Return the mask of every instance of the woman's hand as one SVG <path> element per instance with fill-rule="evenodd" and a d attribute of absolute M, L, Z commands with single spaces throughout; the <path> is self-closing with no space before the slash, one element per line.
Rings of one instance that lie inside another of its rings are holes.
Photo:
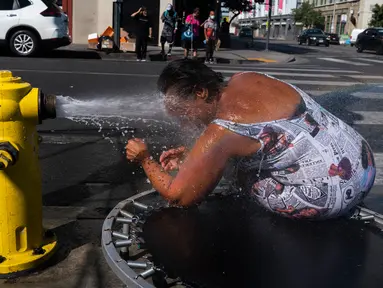
<path fill-rule="evenodd" d="M 127 159 L 131 161 L 140 162 L 144 160 L 149 157 L 150 157 L 147 145 L 145 144 L 143 139 L 134 138 L 134 139 L 129 140 L 126 146 L 126 155 Z"/>
<path fill-rule="evenodd" d="M 182 146 L 182 147 L 177 148 L 175 149 L 171 149 L 162 153 L 160 157 L 160 161 L 161 165 L 165 171 L 168 171 L 177 170 L 179 167 L 183 158 L 185 158 L 185 157 L 187 153 L 187 148 Z"/>

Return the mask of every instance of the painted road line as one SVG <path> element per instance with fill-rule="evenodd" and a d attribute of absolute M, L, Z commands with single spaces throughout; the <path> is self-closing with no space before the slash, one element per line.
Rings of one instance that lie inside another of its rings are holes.
<path fill-rule="evenodd" d="M 329 81 L 324 81 L 306 80 L 286 79 L 278 79 L 294 85 L 313 85 L 332 86 L 351 86 L 359 84 L 362 84 L 358 82 L 357 82 Z M 225 77 L 224 80 L 226 81 L 228 81 L 232 78 L 230 77 Z"/>
<path fill-rule="evenodd" d="M 35 73 L 50 74 L 67 74 L 88 75 L 92 75 L 113 76 L 120 76 L 141 77 L 146 77 L 151 78 L 160 76 L 157 74 L 145 74 L 125 73 L 118 73 L 100 72 L 80 71 L 73 71 L 53 70 L 37 70 L 17 69 L 3 69 L 5 70 L 9 70 L 13 72 Z"/>
<path fill-rule="evenodd" d="M 233 70 L 237 72 L 248 71 L 259 71 L 263 70 L 272 71 L 288 71 L 307 72 L 311 72 L 320 73 L 320 72 L 327 73 L 336 73 L 357 74 L 361 74 L 362 72 L 350 70 L 330 69 L 316 69 L 296 68 L 286 68 L 266 67 L 254 67 L 253 65 L 254 68 L 250 70 L 243 69 L 242 67 L 238 67 L 238 69 Z M 217 69 L 221 68 L 221 66 L 214 66 L 218 68 Z M 234 67 L 229 67 L 232 68 Z"/>
<path fill-rule="evenodd" d="M 372 92 L 355 92 L 350 94 L 350 96 L 352 96 L 363 99 L 383 99 L 383 95 L 382 93 Z M 303 90 L 310 95 L 315 96 L 320 96 L 333 92 L 337 91 L 336 90 L 332 91 L 328 91 L 310 90 Z M 340 92 L 342 92 L 341 90 Z"/>
<path fill-rule="evenodd" d="M 383 153 L 373 153 L 374 155 L 374 159 L 376 163 L 376 167 L 379 168 L 383 168 Z"/>
<path fill-rule="evenodd" d="M 348 64 L 356 66 L 371 66 L 371 64 L 355 62 L 348 61 L 334 58 L 317 58 L 320 60 L 328 61 L 332 62 Z"/>
<path fill-rule="evenodd" d="M 375 111 L 351 111 L 351 112 L 356 114 L 358 118 L 360 115 L 362 118 L 362 120 L 354 120 L 353 119 L 352 124 L 363 125 L 383 125 L 383 112 Z"/>
<path fill-rule="evenodd" d="M 357 79 L 379 79 L 379 80 L 383 79 L 383 76 L 375 75 L 350 75 L 346 77 L 349 77 Z"/>
<path fill-rule="evenodd" d="M 383 95 L 382 93 L 374 92 L 355 92 L 350 95 L 352 96 L 364 99 L 383 99 Z"/>
<path fill-rule="evenodd" d="M 267 71 L 263 71 L 259 73 L 263 73 L 276 76 L 290 76 L 295 77 L 293 76 L 300 77 L 305 77 L 324 78 L 334 78 L 335 76 L 328 74 L 317 74 L 297 73 L 281 72 Z M 258 72 L 256 71 L 246 71 L 230 70 L 226 70 L 214 69 L 214 71 L 223 73 L 232 74 L 244 72 Z"/>
<path fill-rule="evenodd" d="M 331 91 L 327 91 L 311 90 L 304 90 L 306 93 L 312 96 L 319 96 L 327 94 L 333 92 Z"/>
<path fill-rule="evenodd" d="M 260 58 L 247 58 L 247 60 L 252 61 L 257 61 L 267 63 L 276 63 L 277 61 L 272 59 Z"/>
<path fill-rule="evenodd" d="M 364 61 L 376 63 L 382 63 L 383 65 L 383 60 L 380 60 L 368 58 L 357 58 L 359 62 L 360 61 Z"/>

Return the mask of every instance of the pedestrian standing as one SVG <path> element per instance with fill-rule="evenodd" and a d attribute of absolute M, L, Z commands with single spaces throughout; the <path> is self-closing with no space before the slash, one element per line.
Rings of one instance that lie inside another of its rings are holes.
<path fill-rule="evenodd" d="M 215 47 L 217 36 L 216 38 L 217 30 L 217 25 L 215 21 L 214 22 L 215 16 L 215 12 L 210 10 L 209 17 L 204 23 L 204 33 L 206 44 L 206 55 L 205 64 L 208 63 L 213 64 L 214 62 L 213 56 L 214 54 Z"/>
<path fill-rule="evenodd" d="M 146 57 L 148 41 L 149 38 L 152 38 L 152 26 L 146 7 L 141 7 L 138 11 L 134 12 L 131 16 L 136 22 L 136 47 L 137 61 L 146 61 Z"/>
<path fill-rule="evenodd" d="M 167 6 L 166 11 L 162 14 L 161 19 L 164 24 L 160 40 L 162 49 L 161 52 L 162 55 L 165 56 L 165 43 L 167 42 L 169 45 L 169 49 L 167 55 L 167 56 L 171 56 L 172 49 L 174 42 L 175 38 L 175 34 L 177 30 L 177 14 L 172 4 L 169 3 Z"/>
<path fill-rule="evenodd" d="M 197 50 L 199 43 L 199 33 L 200 25 L 199 16 L 200 12 L 199 8 L 195 8 L 193 12 L 193 14 L 191 14 L 186 17 L 185 24 L 185 30 L 182 35 L 182 45 L 184 49 L 184 54 L 185 58 L 188 58 L 189 52 L 191 49 L 193 52 L 193 58 L 197 57 Z"/>

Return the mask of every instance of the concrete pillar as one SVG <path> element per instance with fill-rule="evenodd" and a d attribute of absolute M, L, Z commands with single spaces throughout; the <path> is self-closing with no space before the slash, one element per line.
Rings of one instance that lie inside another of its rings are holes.
<path fill-rule="evenodd" d="M 166 10 L 167 5 L 170 3 L 173 5 L 175 5 L 174 2 L 176 1 L 172 0 L 160 0 L 159 11 L 159 31 L 158 44 L 160 47 L 160 39 L 162 31 L 164 25 L 161 20 L 162 13 Z"/>
<path fill-rule="evenodd" d="M 73 43 L 78 44 L 87 44 L 88 40 L 88 35 L 92 33 L 96 33 L 101 34 L 108 26 L 112 26 L 113 14 L 113 4 L 114 0 L 73 0 Z"/>

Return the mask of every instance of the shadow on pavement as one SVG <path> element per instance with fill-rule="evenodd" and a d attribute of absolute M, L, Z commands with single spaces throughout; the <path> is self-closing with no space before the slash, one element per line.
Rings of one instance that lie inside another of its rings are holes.
<path fill-rule="evenodd" d="M 341 220 L 321 222 L 295 221 L 265 212 L 253 201 L 244 197 L 225 197 L 221 199 L 213 198 L 198 207 L 187 209 L 167 208 L 153 213 L 147 220 L 143 228 L 143 237 L 156 265 L 163 268 L 172 278 L 178 276 L 192 287 L 222 288 L 227 287 L 293 287 L 378 287 L 381 280 L 377 277 L 382 266 L 381 251 L 381 235 L 376 235 L 364 227 L 363 223 Z M 342 267 L 341 274 L 337 267 Z"/>
<path fill-rule="evenodd" d="M 286 43 L 282 41 L 274 42 L 271 40 L 269 44 L 269 50 L 275 52 L 290 54 L 300 54 L 317 53 L 316 49 L 311 49 L 307 47 L 301 46 L 295 46 L 290 42 Z M 235 50 L 252 49 L 258 51 L 264 51 L 266 48 L 266 40 L 257 38 L 253 41 L 250 39 L 246 39 L 232 38 L 231 43 L 231 49 Z"/>
<path fill-rule="evenodd" d="M 54 50 L 41 53 L 35 56 L 32 57 L 35 58 L 46 58 L 67 59 L 86 59 L 101 60 L 102 58 L 98 52 L 97 51 L 85 50 L 76 50 L 56 49 L 58 50 Z M 0 56 L 7 57 L 18 57 L 13 55 L 8 50 L 4 49 L 3 49 L 1 50 L 0 51 Z"/>

